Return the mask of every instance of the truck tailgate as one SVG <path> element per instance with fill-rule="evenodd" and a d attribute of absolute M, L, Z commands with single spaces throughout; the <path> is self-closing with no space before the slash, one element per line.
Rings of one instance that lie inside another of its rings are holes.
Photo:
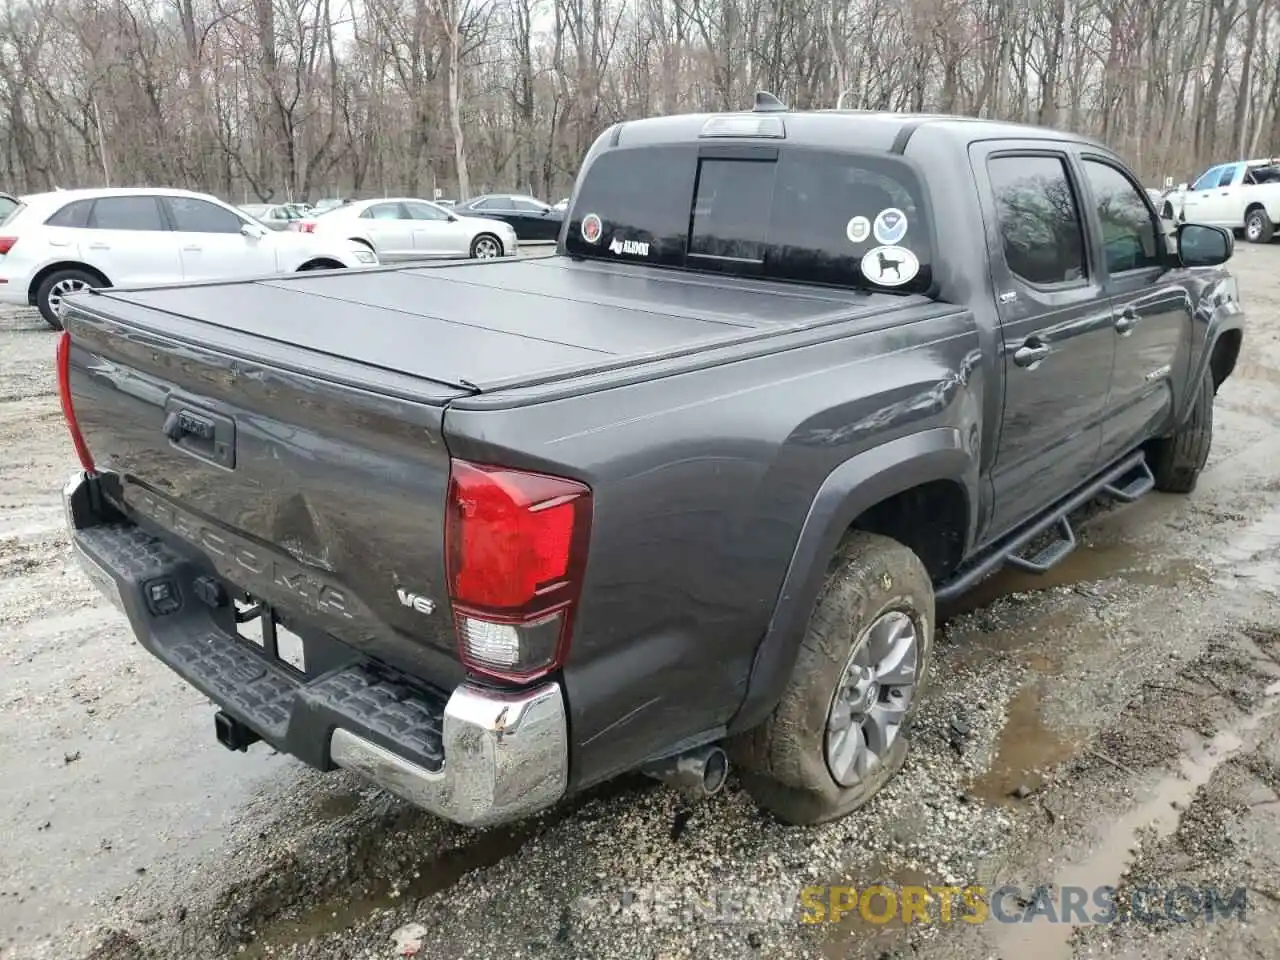
<path fill-rule="evenodd" d="M 416 380 L 417 399 L 392 398 L 352 384 L 378 376 L 302 343 L 286 350 L 288 367 L 243 357 L 269 357 L 271 342 L 244 332 L 224 350 L 192 342 L 192 321 L 119 300 L 91 299 L 102 313 L 70 308 L 64 321 L 71 338 L 70 386 L 78 423 L 100 474 L 119 477 L 119 489 L 110 489 L 133 520 L 165 531 L 170 544 L 204 556 L 229 585 L 279 609 L 290 629 L 322 631 L 382 660 L 448 686 L 461 676 L 447 613 L 442 524 L 450 461 L 441 436 L 444 404 L 465 389 Z M 397 589 L 434 599 L 440 610 L 427 617 L 401 602 Z"/>

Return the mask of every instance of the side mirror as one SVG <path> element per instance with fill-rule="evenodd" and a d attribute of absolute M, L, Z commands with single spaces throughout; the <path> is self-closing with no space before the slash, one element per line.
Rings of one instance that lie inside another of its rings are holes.
<path fill-rule="evenodd" d="M 1223 228 L 1191 223 L 1183 223 L 1178 226 L 1177 235 L 1177 250 L 1179 259 L 1182 265 L 1188 267 L 1203 267 L 1220 265 L 1231 258 L 1234 248 L 1234 238 L 1232 232 Z"/>
<path fill-rule="evenodd" d="M 242 235 L 250 239 L 259 239 L 266 235 L 266 229 L 251 223 L 246 222 L 242 226 L 240 232 Z"/>

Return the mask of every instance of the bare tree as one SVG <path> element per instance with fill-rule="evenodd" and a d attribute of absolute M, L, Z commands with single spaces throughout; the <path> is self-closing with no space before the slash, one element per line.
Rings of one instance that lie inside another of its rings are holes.
<path fill-rule="evenodd" d="M 475 189 L 536 190 L 550 198 L 567 193 L 588 143 L 612 122 L 655 113 L 743 108 L 756 88 L 770 89 L 798 107 L 945 111 L 1060 126 L 1105 139 L 1146 177 L 1187 179 L 1212 162 L 1280 151 L 1280 0 L 638 0 L 95 0 L 9 0 L 0 14 L 0 187 L 12 192 L 104 183 L 162 183 L 219 192 L 230 199 L 388 192 L 416 194 L 433 188 L 465 197 Z"/>

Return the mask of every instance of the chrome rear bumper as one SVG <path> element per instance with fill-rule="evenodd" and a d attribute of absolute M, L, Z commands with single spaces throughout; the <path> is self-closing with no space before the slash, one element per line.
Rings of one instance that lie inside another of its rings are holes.
<path fill-rule="evenodd" d="M 433 772 L 410 762 L 387 749 L 343 728 L 333 730 L 329 750 L 332 762 L 360 774 L 393 793 L 450 821 L 471 826 L 487 826 L 523 817 L 553 804 L 564 795 L 568 779 L 567 728 L 563 699 L 559 685 L 551 683 L 517 696 L 504 696 L 464 684 L 455 690 L 446 705 L 443 722 L 444 766 Z"/>

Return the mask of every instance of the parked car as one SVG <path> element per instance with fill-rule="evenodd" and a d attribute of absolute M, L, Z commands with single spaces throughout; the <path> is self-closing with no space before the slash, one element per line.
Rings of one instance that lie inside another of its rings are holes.
<path fill-rule="evenodd" d="M 0 224 L 19 206 L 20 202 L 18 198 L 6 193 L 0 192 Z"/>
<path fill-rule="evenodd" d="M 1241 233 L 1252 243 L 1268 243 L 1280 221 L 1280 158 L 1263 158 L 1217 165 L 1204 172 L 1189 187 L 1183 184 L 1165 197 L 1163 213 L 1166 218 L 1216 225 Z"/>
<path fill-rule="evenodd" d="M 1151 490 L 1192 491 L 1210 450 L 1215 392 L 1233 370 L 1244 335 L 1227 229 L 1188 223 L 1167 232 L 1116 153 L 1068 133 L 981 120 L 767 109 L 757 113 L 671 116 L 610 127 L 586 154 L 557 256 L 141 292 L 102 290 L 69 298 L 57 372 L 63 407 L 81 466 L 65 490 L 71 542 L 93 580 L 124 610 L 141 645 L 219 705 L 213 725 L 222 744 L 239 750 L 260 739 L 321 769 L 349 768 L 452 821 L 482 826 L 526 815 L 627 770 L 640 769 L 701 797 L 720 789 L 732 755 L 752 798 L 785 821 L 806 824 L 837 818 L 867 802 L 903 765 L 930 667 L 936 607 L 1004 566 L 1044 573 L 1073 550 L 1072 512 L 1095 498 L 1132 502 Z"/>
<path fill-rule="evenodd" d="M 252 204 L 241 205 L 239 209 L 270 229 L 277 231 L 289 231 L 292 224 L 304 218 L 304 214 L 292 204 Z"/>
<path fill-rule="evenodd" d="M 60 329 L 59 309 L 63 296 L 90 287 L 167 284 L 183 281 L 377 265 L 377 258 L 369 250 L 326 238 L 271 233 L 261 224 L 212 196 L 177 190 L 119 188 L 68 190 L 26 196 L 0 229 L 0 302 L 35 305 L 52 328 Z"/>
<path fill-rule="evenodd" d="M 417 198 L 381 198 L 350 203 L 315 217 L 299 221 L 297 227 L 300 231 L 328 237 L 342 237 L 363 245 L 374 251 L 383 262 L 428 259 L 469 257 L 482 259 L 516 255 L 518 248 L 517 235 L 510 225 L 496 220 L 463 218 L 436 204 Z"/>
<path fill-rule="evenodd" d="M 558 238 L 564 213 L 533 197 L 514 195 L 494 195 L 479 196 L 455 205 L 452 209 L 456 214 L 466 217 L 480 217 L 505 221 L 515 229 L 517 237 L 522 241 L 549 241 Z"/>
<path fill-rule="evenodd" d="M 562 213 L 567 210 L 570 201 L 569 198 L 563 198 L 553 205 L 554 209 L 559 211 Z"/>
<path fill-rule="evenodd" d="M 352 201 L 350 199 L 338 198 L 322 198 L 314 204 L 310 211 L 313 215 L 318 215 L 340 207 Z"/>

